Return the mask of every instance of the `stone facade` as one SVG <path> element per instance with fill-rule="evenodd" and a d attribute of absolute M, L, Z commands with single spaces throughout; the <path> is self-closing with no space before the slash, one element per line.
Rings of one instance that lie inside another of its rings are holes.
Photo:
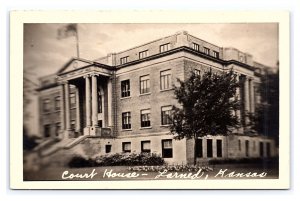
<path fill-rule="evenodd" d="M 193 151 L 194 141 L 185 139 L 180 141 L 174 140 L 164 119 L 164 114 L 168 113 L 169 107 L 178 104 L 173 95 L 173 86 L 178 84 L 177 79 L 183 80 L 188 78 L 192 70 L 199 70 L 200 74 L 210 69 L 218 73 L 232 68 L 237 75 L 242 87 L 236 91 L 242 106 L 239 111 L 233 111 L 239 118 L 244 127 L 237 129 L 230 135 L 208 136 L 197 141 L 197 148 L 202 150 L 198 152 L 198 161 L 206 161 L 212 159 L 260 157 L 271 157 L 276 155 L 276 148 L 273 140 L 257 135 L 247 135 L 245 125 L 249 120 L 247 113 L 254 113 L 260 99 L 257 89 L 260 82 L 260 78 L 255 66 L 251 55 L 232 48 L 222 48 L 192 36 L 185 32 L 179 32 L 175 34 L 140 46 L 91 61 L 78 58 L 71 59 L 63 68 L 54 75 L 41 78 L 41 86 L 39 90 L 40 110 L 40 130 L 47 139 L 56 138 L 63 141 L 77 138 L 81 136 L 90 136 L 83 139 L 82 143 L 92 142 L 88 145 L 95 148 L 87 154 L 91 155 L 125 152 L 141 152 L 145 147 L 152 153 L 156 153 L 163 156 L 168 163 L 188 163 L 193 161 Z"/>

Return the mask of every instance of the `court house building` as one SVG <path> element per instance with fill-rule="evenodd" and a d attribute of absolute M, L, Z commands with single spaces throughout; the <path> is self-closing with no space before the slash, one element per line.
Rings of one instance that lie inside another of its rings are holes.
<path fill-rule="evenodd" d="M 178 105 L 173 88 L 177 84 L 177 79 L 183 80 L 187 79 L 192 71 L 201 74 L 208 70 L 219 71 L 226 71 L 232 68 L 237 75 L 241 86 L 237 91 L 237 96 L 241 104 L 240 109 L 232 112 L 239 117 L 242 127 L 236 129 L 228 135 L 206 136 L 197 140 L 197 160 L 202 161 L 213 159 L 271 157 L 277 154 L 274 140 L 258 134 L 245 126 L 250 120 L 247 114 L 254 113 L 260 103 L 259 86 L 264 66 L 254 61 L 252 55 L 233 48 L 220 47 L 193 36 L 184 31 L 117 53 L 111 53 L 104 57 L 93 60 L 88 60 L 81 58 L 72 58 L 55 74 L 40 78 L 39 99 L 39 111 L 40 131 L 45 139 L 39 147 L 46 147 L 42 154 L 49 156 L 62 152 L 70 153 L 75 152 L 85 153 L 90 156 L 115 153 L 134 153 L 147 152 L 159 154 L 169 163 L 192 163 L 194 140 L 175 140 L 169 131 L 170 118 L 173 105 Z"/>

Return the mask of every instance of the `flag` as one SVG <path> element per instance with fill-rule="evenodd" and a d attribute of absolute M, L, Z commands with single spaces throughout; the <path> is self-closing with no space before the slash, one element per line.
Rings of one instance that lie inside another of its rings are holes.
<path fill-rule="evenodd" d="M 76 36 L 77 38 L 77 24 L 68 24 L 64 26 L 59 28 L 57 32 L 57 39 L 62 39 L 67 38 L 72 36 Z"/>

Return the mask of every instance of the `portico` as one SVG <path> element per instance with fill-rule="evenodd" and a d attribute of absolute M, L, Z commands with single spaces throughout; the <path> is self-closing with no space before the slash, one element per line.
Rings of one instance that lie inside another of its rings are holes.
<path fill-rule="evenodd" d="M 61 92 L 61 137 L 64 138 L 77 137 L 82 135 L 101 136 L 110 136 L 112 124 L 111 117 L 112 113 L 111 108 L 107 106 L 112 104 L 112 95 L 107 93 L 112 93 L 111 77 L 112 73 L 110 70 L 95 66 L 88 66 L 82 68 L 74 69 L 60 73 L 57 78 L 60 85 Z"/>

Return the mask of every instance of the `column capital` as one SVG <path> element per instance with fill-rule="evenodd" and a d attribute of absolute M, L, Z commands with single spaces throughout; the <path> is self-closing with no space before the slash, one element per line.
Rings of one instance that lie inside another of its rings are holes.
<path fill-rule="evenodd" d="M 98 73 L 94 73 L 94 72 L 90 74 L 91 77 L 98 76 L 100 75 Z"/>
<path fill-rule="evenodd" d="M 91 73 L 90 73 L 83 76 L 83 78 L 91 77 L 98 76 L 100 75 L 97 73 L 93 73 L 95 72 Z"/>
<path fill-rule="evenodd" d="M 83 76 L 84 79 L 90 77 L 90 75 L 88 74 Z"/>
<path fill-rule="evenodd" d="M 60 85 L 68 84 L 68 80 L 61 80 L 56 82 L 59 84 Z"/>
<path fill-rule="evenodd" d="M 233 72 L 238 76 L 241 76 L 241 73 L 237 72 Z"/>

